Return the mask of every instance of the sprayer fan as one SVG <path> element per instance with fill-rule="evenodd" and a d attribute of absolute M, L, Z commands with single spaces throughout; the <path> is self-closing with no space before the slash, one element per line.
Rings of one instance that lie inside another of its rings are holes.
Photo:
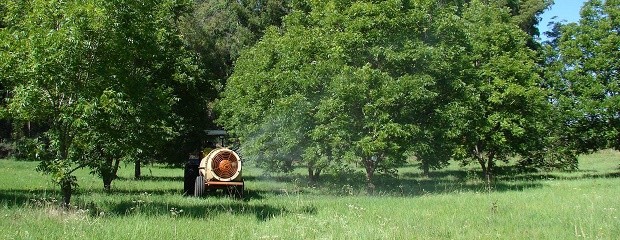
<path fill-rule="evenodd" d="M 241 165 L 238 157 L 233 151 L 229 150 L 227 151 L 220 151 L 215 154 L 212 158 L 210 162 L 210 166 L 212 170 L 213 174 L 215 178 L 221 181 L 229 181 L 235 179 L 239 174 L 241 170 Z"/>

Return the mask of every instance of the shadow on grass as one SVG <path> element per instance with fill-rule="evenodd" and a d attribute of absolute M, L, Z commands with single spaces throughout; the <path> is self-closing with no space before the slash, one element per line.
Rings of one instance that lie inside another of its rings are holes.
<path fill-rule="evenodd" d="M 251 181 L 249 182 L 256 181 L 265 181 L 286 182 L 292 182 L 307 178 L 307 176 L 303 176 L 299 174 L 288 174 L 284 175 L 262 175 L 256 176 L 252 175 L 248 176 L 243 176 L 244 181 Z"/>
<path fill-rule="evenodd" d="M 620 172 L 614 172 L 616 173 L 599 174 L 586 174 L 586 177 L 589 178 L 620 178 Z"/>
<path fill-rule="evenodd" d="M 260 221 L 266 221 L 276 217 L 292 214 L 302 214 L 315 215 L 318 211 L 315 206 L 307 205 L 299 207 L 292 207 L 278 206 L 266 204 L 252 204 L 240 201 L 212 202 L 207 202 L 205 199 L 205 203 L 199 204 L 171 204 L 157 201 L 153 202 L 136 203 L 135 201 L 124 201 L 115 203 L 108 207 L 109 211 L 107 214 L 111 213 L 118 216 L 136 215 L 157 216 L 166 216 L 196 218 L 214 218 L 221 214 L 244 215 L 253 216 Z"/>
<path fill-rule="evenodd" d="M 100 188 L 94 190 L 88 191 L 91 193 L 99 193 L 109 195 L 141 195 L 145 194 L 162 196 L 163 195 L 180 195 L 183 193 L 183 189 L 177 188 L 165 188 L 151 189 L 153 188 L 145 189 L 119 189 L 112 187 L 112 190 L 108 192 Z"/>
<path fill-rule="evenodd" d="M 0 203 L 10 207 L 15 206 L 22 206 L 30 203 L 43 201 L 48 202 L 55 201 L 59 201 L 61 197 L 60 191 L 56 189 L 20 190 L 22 189 L 9 189 L 5 190 L 0 190 Z M 101 189 L 88 190 L 77 188 L 72 199 L 74 200 L 81 196 L 85 196 L 93 194 L 100 194 L 114 198 L 116 196 L 134 196 L 138 198 L 145 196 L 153 196 L 157 197 L 166 195 L 171 196 L 177 195 L 182 197 L 183 193 L 183 189 L 179 188 L 157 189 L 113 189 L 109 193 Z M 276 196 L 288 195 L 286 191 L 277 189 L 273 190 L 265 190 L 245 189 L 243 199 L 237 200 L 240 202 L 249 202 L 255 200 L 260 200 L 265 199 L 265 195 Z M 228 193 L 221 189 L 207 192 L 205 197 L 220 199 L 224 199 L 229 197 Z M 294 193 L 305 194 L 308 192 L 301 190 Z M 193 196 L 184 196 L 189 198 Z"/>
<path fill-rule="evenodd" d="M 616 172 L 608 173 L 597 173 L 597 171 L 591 170 L 578 170 L 562 172 L 551 172 L 539 171 L 535 169 L 528 169 L 524 170 L 523 168 L 516 166 L 504 166 L 499 168 L 496 174 L 497 175 L 496 179 L 500 181 L 535 181 L 555 179 L 564 180 L 579 180 L 586 179 L 609 178 L 620 178 L 620 171 Z"/>
<path fill-rule="evenodd" d="M 8 190 L 0 190 L 0 204 L 10 208 L 15 207 L 19 207 L 30 204 L 35 206 L 42 205 L 52 204 L 60 201 L 60 192 L 55 190 L 19 190 L 12 189 Z"/>
<path fill-rule="evenodd" d="M 552 180 L 578 180 L 589 179 L 612 178 L 620 178 L 620 172 L 616 172 L 614 173 L 607 173 L 591 174 L 587 174 L 571 176 L 567 176 L 559 174 L 549 173 L 530 174 L 526 175 L 505 176 L 501 177 L 500 180 L 513 181 L 529 181 Z"/>
<path fill-rule="evenodd" d="M 190 196 L 186 196 L 186 198 L 193 198 L 197 201 L 163 201 L 156 198 L 149 197 L 148 200 L 139 200 L 144 195 L 134 192 L 127 192 L 119 191 L 119 194 L 134 194 L 138 200 L 124 200 L 119 202 L 112 202 L 102 203 L 106 206 L 98 206 L 93 203 L 81 203 L 81 208 L 91 209 L 90 213 L 94 216 L 99 212 L 105 212 L 112 215 L 121 216 L 139 215 L 144 216 L 166 216 L 186 218 L 214 218 L 221 214 L 244 215 L 252 216 L 261 221 L 267 221 L 273 218 L 293 214 L 310 214 L 315 215 L 318 211 L 316 207 L 312 205 L 292 206 L 281 206 L 261 203 L 251 200 L 257 200 L 264 199 L 264 195 L 275 194 L 274 192 L 261 190 L 246 190 L 243 199 L 235 199 L 231 197 L 223 190 L 220 190 L 207 193 L 204 197 L 197 198 Z"/>
<path fill-rule="evenodd" d="M 594 171 L 588 170 L 581 170 L 573 171 L 581 174 L 573 176 L 562 176 L 562 173 L 555 173 L 541 172 L 533 168 L 525 168 L 518 166 L 502 166 L 496 168 L 495 180 L 489 185 L 485 182 L 481 171 L 467 170 L 447 170 L 433 171 L 427 176 L 420 172 L 409 172 L 401 173 L 396 177 L 383 174 L 376 174 L 373 180 L 374 190 L 372 195 L 380 195 L 413 197 L 428 194 L 440 194 L 466 192 L 496 192 L 519 191 L 543 187 L 543 181 L 551 179 L 573 180 L 603 178 L 620 178 L 620 172 L 612 173 L 602 173 L 598 174 Z M 338 196 L 367 194 L 367 186 L 364 173 L 360 171 L 340 174 L 328 174 L 322 175 L 319 182 L 315 183 L 309 182 L 307 176 L 302 174 L 293 174 L 286 176 L 268 177 L 262 176 L 256 177 L 257 182 L 265 179 L 290 183 L 302 188 L 312 187 L 319 194 L 334 195 Z"/>
<path fill-rule="evenodd" d="M 93 217 L 110 216 L 129 216 L 133 215 L 148 216 L 166 216 L 186 218 L 212 218 L 222 214 L 243 215 L 253 216 L 260 221 L 267 221 L 273 218 L 293 214 L 315 215 L 318 211 L 316 207 L 312 205 L 290 206 L 280 206 L 248 201 L 252 199 L 262 199 L 264 194 L 270 194 L 269 191 L 246 191 L 246 197 L 242 200 L 229 199 L 223 194 L 215 194 L 192 201 L 182 201 L 166 200 L 156 197 L 148 197 L 138 192 L 127 192 L 119 191 L 111 194 L 123 194 L 127 196 L 135 196 L 135 200 L 114 200 L 97 203 L 90 201 L 85 202 L 79 199 L 77 193 L 71 204 L 79 209 L 88 209 L 89 214 Z M 21 208 L 27 206 L 38 208 L 53 207 L 60 207 L 59 191 L 41 190 L 0 190 L 0 204 L 8 208 Z"/>
<path fill-rule="evenodd" d="M 520 191 L 527 189 L 543 187 L 542 183 L 536 182 L 518 182 L 496 181 L 488 185 L 477 177 L 473 177 L 467 173 L 458 171 L 446 171 L 439 174 L 433 174 L 429 177 L 418 176 L 418 174 L 406 173 L 399 177 L 394 177 L 386 175 L 375 176 L 373 183 L 374 187 L 373 195 L 380 195 L 414 197 L 429 194 L 440 194 L 470 192 L 482 192 L 491 191 L 495 192 Z M 367 187 L 363 178 L 363 173 L 356 178 L 361 178 L 357 181 L 342 181 L 343 184 L 338 185 L 334 185 L 332 180 L 324 181 L 330 183 L 320 183 L 318 188 L 323 188 L 327 187 L 333 193 L 338 193 L 346 195 L 354 195 L 357 193 L 366 191 Z"/>
<path fill-rule="evenodd" d="M 111 189 L 113 191 L 107 192 L 102 189 L 98 189 L 89 191 L 86 193 L 95 193 L 104 194 L 110 196 L 142 196 L 146 195 L 153 196 L 166 196 L 175 195 L 189 197 L 194 197 L 190 195 L 186 195 L 185 196 L 181 185 L 180 188 L 171 188 L 149 189 Z M 242 201 L 260 200 L 265 199 L 267 195 L 272 196 L 280 196 L 294 194 L 308 194 L 309 192 L 303 189 L 296 189 L 294 192 L 286 189 L 252 189 L 251 182 L 249 186 L 246 182 L 246 188 L 245 188 Z M 205 197 L 226 198 L 231 195 L 224 189 L 214 189 L 208 190 L 205 190 Z"/>
<path fill-rule="evenodd" d="M 116 180 L 119 181 L 162 181 L 179 182 L 183 182 L 184 180 L 183 176 L 141 176 L 141 177 L 137 179 L 132 177 L 131 178 L 119 176 Z"/>

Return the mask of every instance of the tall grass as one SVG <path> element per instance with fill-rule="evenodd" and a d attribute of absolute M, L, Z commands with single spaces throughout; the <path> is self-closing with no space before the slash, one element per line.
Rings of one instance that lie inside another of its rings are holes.
<path fill-rule="evenodd" d="M 78 173 L 80 187 L 73 200 L 74 208 L 68 212 L 57 208 L 58 189 L 45 176 L 33 171 L 36 163 L 0 159 L 0 239 L 150 239 L 154 237 L 170 239 L 227 238 L 260 239 L 554 239 L 596 238 L 601 239 L 616 239 L 620 234 L 620 174 L 619 166 L 620 154 L 614 151 L 604 151 L 595 154 L 581 157 L 581 170 L 574 172 L 535 172 L 500 175 L 492 190 L 488 191 L 475 168 L 453 166 L 426 177 L 413 165 L 400 169 L 398 178 L 382 176 L 377 179 L 377 192 L 373 196 L 365 194 L 362 173 L 336 176 L 326 175 L 318 185 L 309 185 L 301 172 L 289 176 L 279 175 L 266 175 L 259 169 L 249 167 L 245 169 L 247 197 L 244 202 L 221 196 L 195 198 L 182 196 L 182 169 L 174 169 L 161 166 L 150 166 L 144 169 L 145 177 L 141 180 L 133 180 L 130 166 L 121 170 L 119 179 L 113 182 L 113 193 L 104 193 L 100 180 L 84 171 Z"/>

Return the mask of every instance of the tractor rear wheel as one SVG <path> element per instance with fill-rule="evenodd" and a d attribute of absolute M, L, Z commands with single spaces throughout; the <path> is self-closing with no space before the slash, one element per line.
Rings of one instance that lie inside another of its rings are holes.
<path fill-rule="evenodd" d="M 195 181 L 194 196 L 196 197 L 200 197 L 204 194 L 205 186 L 204 177 L 202 176 L 198 176 Z"/>

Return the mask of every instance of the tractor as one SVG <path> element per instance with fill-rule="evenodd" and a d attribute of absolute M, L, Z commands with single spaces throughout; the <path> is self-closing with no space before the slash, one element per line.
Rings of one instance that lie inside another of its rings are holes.
<path fill-rule="evenodd" d="M 184 194 L 197 197 L 203 196 L 207 192 L 214 192 L 218 189 L 223 189 L 224 192 L 239 199 L 243 199 L 244 187 L 244 181 L 242 175 L 242 161 L 239 155 L 234 151 L 224 146 L 224 136 L 226 136 L 226 132 L 222 130 L 206 130 L 207 136 L 215 137 L 221 141 L 220 143 L 213 145 L 202 151 L 202 154 L 193 154 L 185 165 L 184 172 Z"/>

